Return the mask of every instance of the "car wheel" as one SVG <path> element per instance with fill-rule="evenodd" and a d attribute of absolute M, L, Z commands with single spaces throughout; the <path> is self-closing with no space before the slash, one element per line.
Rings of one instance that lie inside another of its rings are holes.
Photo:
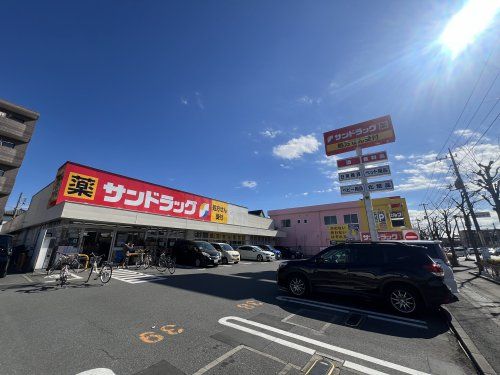
<path fill-rule="evenodd" d="M 289 278 L 288 283 L 288 289 L 291 294 L 296 297 L 303 297 L 307 295 L 308 291 L 307 281 L 306 281 L 305 277 L 304 277 L 300 275 L 293 275 Z"/>
<path fill-rule="evenodd" d="M 202 263 L 200 259 L 197 258 L 195 261 L 195 267 L 200 267 Z"/>
<path fill-rule="evenodd" d="M 227 257 L 223 257 L 222 260 L 222 264 L 227 265 L 228 264 L 228 260 Z"/>
<path fill-rule="evenodd" d="M 262 262 L 263 260 L 263 258 L 261 254 L 258 254 L 257 257 L 257 261 Z"/>
<path fill-rule="evenodd" d="M 291 257 L 292 260 L 295 259 L 295 254 L 292 254 Z"/>
<path fill-rule="evenodd" d="M 412 289 L 405 286 L 400 286 L 396 285 L 389 288 L 387 293 L 387 297 L 390 307 L 398 313 L 408 315 L 415 313 L 419 310 L 421 303 L 417 292 Z"/>
<path fill-rule="evenodd" d="M 238 264 L 238 261 L 235 261 L 232 263 L 237 264 Z"/>

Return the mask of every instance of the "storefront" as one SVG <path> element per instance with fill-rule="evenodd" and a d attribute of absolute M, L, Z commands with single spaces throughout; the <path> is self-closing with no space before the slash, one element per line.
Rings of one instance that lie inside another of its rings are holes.
<path fill-rule="evenodd" d="M 275 243 L 277 238 L 285 233 L 275 230 L 272 219 L 249 214 L 247 208 L 240 206 L 146 182 L 68 162 L 58 170 L 55 181 L 48 185 L 34 196 L 28 210 L 3 226 L 2 233 L 15 234 L 15 245 L 25 245 L 31 257 L 32 268 L 41 269 L 54 259 L 56 251 L 66 253 L 103 254 L 110 262 L 120 259 L 124 242 L 131 242 L 138 248 L 156 248 L 167 247 L 170 241 L 179 238 L 226 242 L 236 246 L 248 243 Z"/>
<path fill-rule="evenodd" d="M 290 247 L 301 251 L 307 255 L 313 255 L 333 243 L 351 240 L 370 241 L 366 211 L 362 200 L 354 201 L 312 206 L 291 208 L 269 211 L 269 215 L 275 222 L 276 227 L 281 231 L 286 232 L 286 236 L 280 236 L 277 240 L 277 244 Z M 411 230 L 411 225 L 405 199 L 397 196 L 394 197 L 372 199 L 373 208 L 379 239 L 384 240 L 402 240 L 407 231 L 415 232 Z"/>

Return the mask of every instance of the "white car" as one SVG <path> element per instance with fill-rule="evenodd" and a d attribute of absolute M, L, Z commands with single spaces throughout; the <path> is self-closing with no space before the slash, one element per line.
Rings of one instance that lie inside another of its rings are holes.
<path fill-rule="evenodd" d="M 269 251 L 265 251 L 257 246 L 249 245 L 243 245 L 245 246 L 240 246 L 236 249 L 240 254 L 242 260 L 244 259 L 262 261 L 275 261 L 275 254 Z"/>
<path fill-rule="evenodd" d="M 232 248 L 230 244 L 224 243 L 211 243 L 211 244 L 215 249 L 221 253 L 221 263 L 223 264 L 227 264 L 230 262 L 237 264 L 240 260 L 240 253 Z"/>
<path fill-rule="evenodd" d="M 466 249 L 462 247 L 456 247 L 454 248 L 456 256 L 459 257 L 465 257 L 466 255 Z"/>
<path fill-rule="evenodd" d="M 454 277 L 453 271 L 451 267 L 444 251 L 441 245 L 441 241 L 429 240 L 409 240 L 407 241 L 397 241 L 399 242 L 403 242 L 409 245 L 412 245 L 424 247 L 427 249 L 426 253 L 432 260 L 440 265 L 444 271 L 444 280 L 445 285 L 449 288 L 452 293 L 456 295 L 459 294 L 457 284 Z"/>

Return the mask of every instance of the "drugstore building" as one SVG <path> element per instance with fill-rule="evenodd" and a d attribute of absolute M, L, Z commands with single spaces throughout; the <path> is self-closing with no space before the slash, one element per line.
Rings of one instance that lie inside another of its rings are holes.
<path fill-rule="evenodd" d="M 277 238 L 286 234 L 274 228 L 272 219 L 251 212 L 245 207 L 174 189 L 104 171 L 67 161 L 58 171 L 55 180 L 34 196 L 28 210 L 2 226 L 2 233 L 15 234 L 15 245 L 24 245 L 31 260 L 31 268 L 40 269 L 45 267 L 56 252 L 89 254 L 93 252 L 103 254 L 112 262 L 120 256 L 124 242 L 133 242 L 136 248 L 151 248 L 166 247 L 170 241 L 179 238 L 226 242 L 236 246 L 248 243 L 258 243 L 275 244 Z"/>

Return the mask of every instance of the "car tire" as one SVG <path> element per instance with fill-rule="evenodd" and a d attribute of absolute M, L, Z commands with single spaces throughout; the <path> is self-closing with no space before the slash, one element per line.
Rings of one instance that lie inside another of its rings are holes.
<path fill-rule="evenodd" d="M 202 263 L 200 259 L 198 258 L 194 260 L 196 261 L 195 262 L 194 264 L 196 268 L 197 266 L 197 268 L 202 266 Z"/>
<path fill-rule="evenodd" d="M 238 261 L 234 261 L 233 264 L 238 264 L 239 262 Z"/>
<path fill-rule="evenodd" d="M 260 254 L 258 254 L 256 259 L 258 260 L 256 261 L 262 262 L 263 260 L 263 256 Z"/>
<path fill-rule="evenodd" d="M 288 290 L 291 295 L 295 297 L 299 297 L 299 298 L 307 296 L 309 292 L 309 290 L 307 280 L 304 276 L 296 274 L 297 275 L 292 275 L 288 278 L 287 285 Z"/>
<path fill-rule="evenodd" d="M 228 260 L 227 257 L 223 257 L 222 260 L 222 264 L 227 265 L 228 264 Z"/>
<path fill-rule="evenodd" d="M 422 301 L 417 291 L 413 288 L 408 286 L 395 284 L 389 287 L 386 292 L 386 301 L 393 311 L 399 314 L 404 315 L 412 315 L 417 313 L 421 310 L 422 306 Z"/>

